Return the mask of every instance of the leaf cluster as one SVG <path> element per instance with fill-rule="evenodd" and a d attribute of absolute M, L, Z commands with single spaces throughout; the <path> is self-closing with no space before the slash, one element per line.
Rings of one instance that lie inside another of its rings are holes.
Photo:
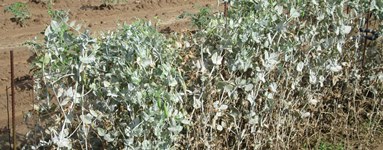
<path fill-rule="evenodd" d="M 45 31 L 45 43 L 31 43 L 37 56 L 35 62 L 35 91 L 38 103 L 35 107 L 38 117 L 45 122 L 28 135 L 29 139 L 38 139 L 27 144 L 29 148 L 59 148 L 88 149 L 101 147 L 105 149 L 175 149 L 179 148 L 198 149 L 217 149 L 221 148 L 244 149 L 290 149 L 327 147 L 338 143 L 328 143 L 324 146 L 322 141 L 333 141 L 343 144 L 339 147 L 351 148 L 356 145 L 344 141 L 364 137 L 366 144 L 382 127 L 382 106 L 383 74 L 381 67 L 383 55 L 379 44 L 368 48 L 365 69 L 361 68 L 363 52 L 359 50 L 363 41 L 351 38 L 355 30 L 364 26 L 356 21 L 366 10 L 367 1 L 339 1 L 327 2 L 312 0 L 310 4 L 303 1 L 291 1 L 240 0 L 231 2 L 231 8 L 227 18 L 220 14 L 210 15 L 206 9 L 193 19 L 199 24 L 199 30 L 192 34 L 182 33 L 166 37 L 155 30 L 150 23 L 141 21 L 128 25 L 123 25 L 120 29 L 101 34 L 100 37 L 92 37 L 90 31 L 81 31 L 79 25 L 66 19 L 52 21 Z M 343 11 L 349 6 L 352 11 L 348 14 Z"/>
<path fill-rule="evenodd" d="M 30 14 L 28 10 L 27 4 L 25 3 L 20 2 L 16 2 L 6 7 L 4 11 L 7 12 L 12 13 L 17 24 L 22 25 L 24 24 L 25 20 L 29 19 L 30 18 Z"/>

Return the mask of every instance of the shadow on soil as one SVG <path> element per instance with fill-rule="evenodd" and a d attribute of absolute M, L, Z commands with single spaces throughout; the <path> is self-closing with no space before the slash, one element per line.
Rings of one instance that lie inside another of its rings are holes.
<path fill-rule="evenodd" d="M 13 143 L 12 142 L 12 136 L 10 141 L 9 139 L 8 129 L 6 126 L 5 128 L 1 128 L 0 135 L 0 149 L 3 150 L 11 149 L 10 143 L 9 142 Z M 19 145 L 25 141 L 24 135 L 22 134 L 17 133 L 16 136 L 16 141 L 17 141 L 16 145 L 21 146 Z M 19 149 L 20 149 L 20 147 L 16 148 Z"/>

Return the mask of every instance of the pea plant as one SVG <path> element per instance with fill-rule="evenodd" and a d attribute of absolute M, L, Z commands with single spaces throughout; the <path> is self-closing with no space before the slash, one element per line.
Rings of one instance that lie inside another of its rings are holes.
<path fill-rule="evenodd" d="M 326 2 L 312 1 L 308 3 L 301 1 L 288 1 L 244 0 L 240 1 L 231 1 L 231 8 L 226 19 L 222 14 L 211 20 L 208 25 L 190 38 L 191 48 L 195 50 L 193 62 L 189 64 L 189 68 L 197 69 L 192 76 L 196 79 L 188 89 L 195 89 L 192 98 L 192 108 L 195 117 L 194 124 L 188 132 L 185 141 L 192 139 L 185 143 L 200 143 L 190 146 L 192 150 L 200 147 L 211 148 L 229 147 L 238 149 L 243 148 L 253 149 L 318 148 L 321 142 L 329 141 L 343 143 L 347 147 L 353 147 L 347 140 L 354 139 L 353 135 L 371 137 L 373 132 L 382 132 L 381 120 L 382 92 L 382 75 L 381 64 L 382 52 L 379 44 L 367 51 L 374 52 L 366 64 L 369 69 L 363 70 L 361 60 L 363 54 L 359 48 L 363 42 L 351 38 L 355 31 L 363 26 L 355 21 L 361 19 L 361 15 L 373 8 L 381 10 L 383 8 L 366 1 L 342 1 Z M 328 138 L 346 135 L 346 139 L 334 141 Z M 345 11 L 348 7 L 352 10 L 348 15 Z M 365 136 L 364 132 L 370 133 Z M 192 137 L 201 137 L 197 139 Z"/>
<path fill-rule="evenodd" d="M 109 5 L 113 5 L 118 4 L 125 3 L 129 0 L 101 0 L 102 4 Z"/>
<path fill-rule="evenodd" d="M 80 32 L 80 27 L 74 23 L 68 23 L 66 19 L 61 19 L 62 22 L 52 21 L 45 31 L 45 45 L 31 42 L 37 55 L 35 63 L 36 88 L 37 98 L 40 103 L 36 105 L 37 113 L 49 128 L 39 128 L 33 132 L 42 134 L 30 134 L 30 136 L 40 135 L 41 141 L 37 141 L 31 148 L 37 148 L 48 147 L 74 149 L 102 147 L 106 149 L 115 148 L 141 148 L 146 149 L 170 147 L 176 138 L 176 134 L 182 130 L 182 122 L 185 122 L 185 112 L 181 106 L 183 91 L 183 79 L 173 62 L 178 49 L 170 46 L 172 41 L 165 38 L 147 23 L 140 22 L 130 25 L 124 25 L 120 30 L 103 34 L 99 39 L 92 38 L 89 31 Z M 47 142 L 43 140 L 51 136 Z"/>
<path fill-rule="evenodd" d="M 4 11 L 7 12 L 12 13 L 14 16 L 14 21 L 18 24 L 22 26 L 26 20 L 30 18 L 30 14 L 28 10 L 27 5 L 28 4 L 20 2 L 16 2 L 6 7 Z"/>
<path fill-rule="evenodd" d="M 215 149 L 223 148 L 240 149 L 311 149 L 323 147 L 323 143 L 330 145 L 340 145 L 347 149 L 351 149 L 359 143 L 371 143 L 375 136 L 383 131 L 382 124 L 383 87 L 382 52 L 382 44 L 377 44 L 367 48 L 368 56 L 363 68 L 361 58 L 365 55 L 360 49 L 363 41 L 353 38 L 362 27 L 363 13 L 374 10 L 378 16 L 383 8 L 378 1 L 355 1 L 341 0 L 328 2 L 313 0 L 309 3 L 304 1 L 269 0 L 232 0 L 227 15 L 218 14 L 194 17 L 194 22 L 204 21 L 195 33 L 179 33 L 165 36 L 155 30 L 149 22 L 139 21 L 129 25 L 122 25 L 118 30 L 107 32 L 95 37 L 87 30 L 66 18 L 53 20 L 46 29 L 44 43 L 29 42 L 36 55 L 34 63 L 35 92 L 38 103 L 33 106 L 40 122 L 27 136 L 29 141 L 23 148 L 28 149 L 52 148 L 57 149 Z M 382 31 L 382 27 L 377 27 L 376 31 Z"/>

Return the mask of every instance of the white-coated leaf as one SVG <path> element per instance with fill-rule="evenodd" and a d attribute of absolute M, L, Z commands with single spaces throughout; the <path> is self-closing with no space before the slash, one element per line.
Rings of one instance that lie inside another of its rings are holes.
<path fill-rule="evenodd" d="M 98 117 L 98 113 L 95 111 L 91 109 L 89 110 L 91 115 L 95 117 Z"/>
<path fill-rule="evenodd" d="M 86 115 L 81 115 L 80 117 L 84 124 L 91 124 L 93 117 L 92 115 L 88 114 Z"/>
<path fill-rule="evenodd" d="M 317 99 L 311 98 L 309 101 L 310 104 L 315 105 L 319 102 Z"/>
<path fill-rule="evenodd" d="M 190 125 L 191 124 L 190 120 L 186 119 L 184 119 L 180 122 L 186 125 Z"/>
<path fill-rule="evenodd" d="M 114 141 L 114 137 L 113 139 L 109 133 L 104 135 L 104 140 L 106 140 L 108 142 L 113 142 Z"/>
<path fill-rule="evenodd" d="M 292 7 L 290 10 L 290 15 L 292 18 L 296 18 L 300 16 L 300 14 L 296 9 Z"/>
<path fill-rule="evenodd" d="M 50 26 L 53 31 L 56 31 L 60 30 L 60 25 L 57 21 L 53 20 L 52 19 L 51 24 Z"/>
<path fill-rule="evenodd" d="M 263 83 L 267 82 L 265 80 L 265 74 L 261 72 L 262 73 L 257 73 L 257 76 L 258 80 L 262 81 Z"/>
<path fill-rule="evenodd" d="M 311 84 L 315 84 L 317 82 L 317 78 L 315 72 L 314 73 L 311 69 L 310 72 L 309 81 Z"/>
<path fill-rule="evenodd" d="M 147 68 L 148 66 L 152 66 L 154 63 L 151 58 L 144 58 L 141 60 L 141 64 L 143 68 Z"/>
<path fill-rule="evenodd" d="M 184 44 L 186 48 L 189 48 L 190 47 L 190 43 L 187 41 L 185 41 Z"/>
<path fill-rule="evenodd" d="M 57 94 L 57 98 L 59 98 L 63 95 L 64 91 L 64 89 L 63 88 L 59 88 Z"/>
<path fill-rule="evenodd" d="M 214 103 L 213 101 L 213 107 L 217 109 L 219 109 L 219 101 L 215 101 Z"/>
<path fill-rule="evenodd" d="M 300 112 L 301 118 L 306 118 L 310 116 L 312 114 L 309 112 Z"/>
<path fill-rule="evenodd" d="M 104 136 L 106 133 L 106 131 L 102 128 L 97 128 L 97 132 L 99 136 Z"/>
<path fill-rule="evenodd" d="M 274 82 L 269 85 L 269 90 L 270 88 L 271 92 L 276 93 L 277 91 L 278 86 L 277 83 Z"/>
<path fill-rule="evenodd" d="M 224 128 L 220 125 L 217 125 L 217 129 L 218 131 L 222 131 L 223 129 Z"/>
<path fill-rule="evenodd" d="M 345 35 L 350 33 L 352 28 L 351 26 L 341 26 L 341 32 L 340 30 L 341 34 Z"/>
<path fill-rule="evenodd" d="M 325 78 L 323 76 L 319 76 L 319 79 L 320 87 L 323 87 L 324 85 Z"/>
<path fill-rule="evenodd" d="M 71 145 L 72 147 L 71 143 L 70 139 L 69 139 L 65 137 L 61 136 L 61 133 L 60 136 L 55 136 L 52 138 L 52 142 L 54 143 L 60 148 L 67 147 L 65 148 L 71 149 Z"/>
<path fill-rule="evenodd" d="M 65 121 L 63 122 L 67 123 L 71 123 L 72 122 L 74 118 L 72 113 L 71 113 L 67 115 L 66 114 Z"/>
<path fill-rule="evenodd" d="M 110 82 L 106 81 L 103 81 L 104 88 L 105 87 L 107 88 L 111 85 Z"/>
<path fill-rule="evenodd" d="M 90 56 L 84 57 L 80 57 L 80 61 L 83 63 L 87 64 L 92 63 L 95 61 L 95 56 L 91 55 Z"/>
<path fill-rule="evenodd" d="M 180 132 L 182 130 L 182 126 L 172 126 L 174 127 L 169 127 L 168 130 L 176 133 Z"/>
<path fill-rule="evenodd" d="M 318 15 L 316 19 L 319 21 L 322 21 L 325 17 L 324 13 L 320 13 L 320 15 Z"/>
<path fill-rule="evenodd" d="M 70 27 L 74 27 L 74 26 L 76 22 L 77 21 L 72 21 L 69 25 Z"/>
<path fill-rule="evenodd" d="M 44 34 L 44 36 L 48 37 L 52 32 L 51 27 L 49 26 L 45 29 Z"/>
<path fill-rule="evenodd" d="M 169 81 L 169 86 L 173 87 L 177 85 L 177 80 L 174 78 L 170 78 Z"/>
<path fill-rule="evenodd" d="M 380 72 L 378 75 L 378 81 L 379 79 L 382 83 L 383 81 L 383 72 Z"/>
<path fill-rule="evenodd" d="M 271 70 L 275 65 L 279 63 L 279 57 L 278 53 L 274 53 L 274 52 L 269 54 L 266 50 L 264 53 L 264 59 L 265 57 L 263 64 L 266 68 L 267 71 Z"/>
<path fill-rule="evenodd" d="M 220 65 L 223 58 L 221 56 L 220 57 L 216 51 L 212 56 L 211 58 L 213 63 L 213 64 L 218 65 Z"/>
<path fill-rule="evenodd" d="M 201 107 L 202 106 L 202 102 L 197 98 L 194 97 L 193 106 L 193 108 L 197 109 Z"/>
<path fill-rule="evenodd" d="M 311 0 L 312 4 L 317 5 L 319 5 L 317 1 L 315 0 Z"/>
<path fill-rule="evenodd" d="M 281 15 L 283 12 L 283 6 L 276 5 L 278 6 L 275 7 L 275 11 L 276 10 L 278 15 Z"/>
<path fill-rule="evenodd" d="M 299 62 L 296 68 L 296 69 L 298 72 L 302 72 L 302 71 L 304 67 L 304 63 L 303 62 Z"/>
<path fill-rule="evenodd" d="M 254 86 L 252 85 L 254 84 L 248 84 L 246 85 L 245 86 L 245 91 L 247 91 L 247 92 L 252 90 Z"/>
<path fill-rule="evenodd" d="M 219 109 L 222 110 L 226 110 L 228 107 L 228 105 L 222 104 Z"/>
<path fill-rule="evenodd" d="M 328 68 L 331 72 L 338 72 L 342 70 L 342 67 L 340 65 L 336 64 L 331 64 L 333 65 L 329 65 Z"/>
<path fill-rule="evenodd" d="M 337 49 L 339 53 L 342 53 L 342 45 L 339 41 L 337 44 Z"/>
<path fill-rule="evenodd" d="M 254 125 L 258 124 L 259 122 L 259 116 L 257 115 L 255 116 L 253 116 L 255 117 L 249 120 L 249 124 Z"/>
<path fill-rule="evenodd" d="M 68 105 L 66 104 L 72 99 L 69 97 L 67 97 L 63 99 L 60 103 L 61 107 L 62 106 Z"/>
<path fill-rule="evenodd" d="M 76 31 L 79 31 L 80 30 L 82 25 L 80 24 L 78 24 L 75 28 Z"/>
<path fill-rule="evenodd" d="M 254 93 L 252 90 L 248 95 L 247 93 L 246 100 L 248 100 L 252 106 L 254 103 L 255 98 L 256 98 Z"/>
<path fill-rule="evenodd" d="M 65 94 L 66 96 L 70 97 L 74 97 L 74 93 L 72 92 L 74 92 L 71 86 L 70 88 L 68 88 Z"/>

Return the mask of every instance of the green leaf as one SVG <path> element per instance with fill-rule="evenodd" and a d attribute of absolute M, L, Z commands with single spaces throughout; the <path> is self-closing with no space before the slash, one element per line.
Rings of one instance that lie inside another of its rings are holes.
<path fill-rule="evenodd" d="M 166 102 L 164 104 L 163 102 L 163 107 L 165 118 L 169 117 L 168 106 Z"/>
<path fill-rule="evenodd" d="M 49 54 L 50 53 L 45 53 L 44 56 L 41 61 L 43 64 L 43 65 L 47 65 L 51 60 L 51 58 Z"/>

